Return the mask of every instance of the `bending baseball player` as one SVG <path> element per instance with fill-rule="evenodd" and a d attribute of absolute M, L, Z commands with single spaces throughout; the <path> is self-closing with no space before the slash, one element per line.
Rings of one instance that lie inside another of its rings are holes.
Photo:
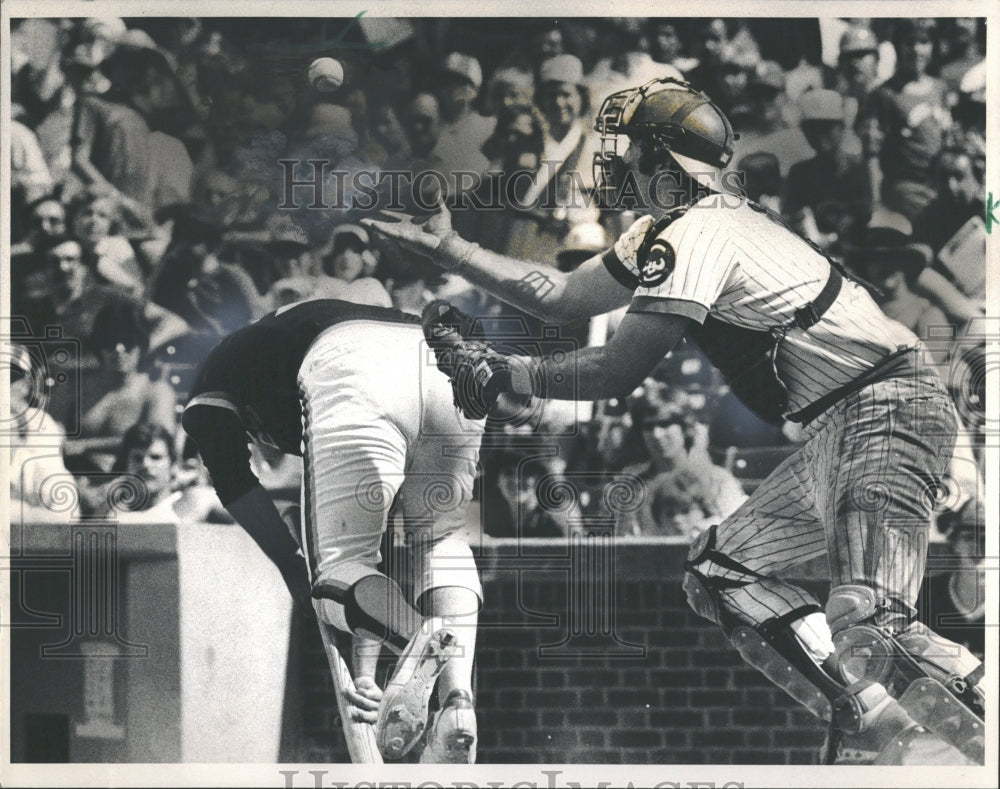
<path fill-rule="evenodd" d="M 562 399 L 595 400 L 627 395 L 685 334 L 697 341 L 744 403 L 773 422 L 785 418 L 802 424 L 805 441 L 733 515 L 698 536 L 690 550 L 684 587 L 693 610 L 721 626 L 744 658 L 830 725 L 827 762 L 965 764 L 984 759 L 982 665 L 966 649 L 937 636 L 916 619 L 914 605 L 924 572 L 927 534 L 937 491 L 946 472 L 956 433 L 956 412 L 936 372 L 925 365 L 916 335 L 884 316 L 863 286 L 759 206 L 724 189 L 734 136 L 728 120 L 709 97 L 683 82 L 665 78 L 609 96 L 597 117 L 603 148 L 596 158 L 605 200 L 626 194 L 665 208 L 639 219 L 610 248 L 566 275 L 553 267 L 492 254 L 461 238 L 440 218 L 426 224 L 364 220 L 365 224 L 526 311 L 557 324 L 631 305 L 607 346 L 584 348 L 563 358 L 508 357 L 463 339 L 462 316 L 440 305 L 436 346 L 465 413 L 479 415 L 501 393 Z M 779 571 L 826 553 L 833 583 L 825 611 L 809 593 L 780 579 Z"/>
<path fill-rule="evenodd" d="M 408 752 L 426 730 L 429 701 L 436 683 L 441 706 L 422 756 L 424 761 L 471 763 L 475 758 L 476 724 L 470 688 L 481 587 L 471 549 L 458 532 L 471 491 L 484 423 L 457 414 L 447 381 L 429 364 L 419 320 L 398 311 L 326 299 L 292 304 L 222 339 L 202 364 L 183 415 L 183 426 L 198 447 L 222 503 L 280 570 L 292 596 L 299 604 L 313 596 L 320 621 L 364 640 L 379 639 L 401 655 L 396 669 L 383 694 L 373 678 L 376 652 L 356 653 L 353 703 L 358 719 L 374 724 L 378 747 L 385 758 L 398 759 Z M 253 439 L 304 459 L 302 501 L 304 554 L 251 468 L 247 434 Z M 395 583 L 375 569 L 390 506 L 397 495 L 407 529 L 415 538 L 416 613 Z"/>

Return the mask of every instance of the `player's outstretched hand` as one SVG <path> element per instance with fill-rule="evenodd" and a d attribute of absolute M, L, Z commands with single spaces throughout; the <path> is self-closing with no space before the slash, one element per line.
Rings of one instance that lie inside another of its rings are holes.
<path fill-rule="evenodd" d="M 377 720 L 378 709 L 383 695 L 382 689 L 378 686 L 373 678 L 369 676 L 359 676 L 354 682 L 353 691 L 349 686 L 344 693 L 351 705 L 351 716 L 353 720 L 374 725 Z"/>
<path fill-rule="evenodd" d="M 424 219 L 382 210 L 383 215 L 396 218 L 401 221 L 382 221 L 366 218 L 360 220 L 362 225 L 379 233 L 397 242 L 406 249 L 421 255 L 431 258 L 432 262 L 444 262 L 435 260 L 435 254 L 445 237 L 452 233 L 450 213 L 442 203 L 436 212 L 429 217 Z"/>

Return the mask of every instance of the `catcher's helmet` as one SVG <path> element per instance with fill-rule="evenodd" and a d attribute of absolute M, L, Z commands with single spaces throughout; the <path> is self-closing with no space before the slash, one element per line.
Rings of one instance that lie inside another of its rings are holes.
<path fill-rule="evenodd" d="M 615 173 L 622 166 L 617 146 L 619 134 L 640 140 L 664 165 L 668 165 L 671 157 L 681 168 L 703 185 L 710 187 L 717 185 L 716 175 L 728 165 L 733 155 L 733 144 L 736 137 L 727 118 L 705 93 L 696 90 L 687 82 L 668 77 L 651 81 L 639 87 L 616 92 L 605 99 L 596 119 L 595 128 L 601 136 L 601 151 L 595 155 L 595 181 L 606 198 L 616 187 Z"/>

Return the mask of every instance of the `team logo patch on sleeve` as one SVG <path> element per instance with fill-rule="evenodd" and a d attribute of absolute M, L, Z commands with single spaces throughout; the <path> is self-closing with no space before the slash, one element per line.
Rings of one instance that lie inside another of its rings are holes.
<path fill-rule="evenodd" d="M 638 278 L 640 286 L 649 288 L 659 286 L 670 276 L 674 269 L 676 257 L 673 248 L 666 240 L 656 239 L 649 247 L 642 259 L 637 261 L 639 265 Z"/>

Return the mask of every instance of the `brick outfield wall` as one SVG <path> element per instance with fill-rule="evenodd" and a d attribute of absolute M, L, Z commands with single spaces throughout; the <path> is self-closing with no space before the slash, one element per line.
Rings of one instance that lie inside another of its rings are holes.
<path fill-rule="evenodd" d="M 574 610 L 585 614 L 573 617 L 566 600 L 571 587 L 587 588 L 593 599 L 609 599 L 612 587 L 577 583 L 610 554 L 555 542 L 497 540 L 481 548 L 477 559 L 483 579 L 485 600 L 478 640 L 476 680 L 480 763 L 767 764 L 816 765 L 826 727 L 747 665 L 715 626 L 690 611 L 680 586 L 686 545 L 665 541 L 617 541 L 613 547 L 615 585 L 610 607 L 576 600 Z M 290 664 L 290 693 L 299 699 L 288 705 L 282 761 L 335 763 L 349 761 L 339 728 L 330 677 L 317 635 L 305 628 L 300 652 Z M 819 594 L 814 580 L 808 585 Z"/>

